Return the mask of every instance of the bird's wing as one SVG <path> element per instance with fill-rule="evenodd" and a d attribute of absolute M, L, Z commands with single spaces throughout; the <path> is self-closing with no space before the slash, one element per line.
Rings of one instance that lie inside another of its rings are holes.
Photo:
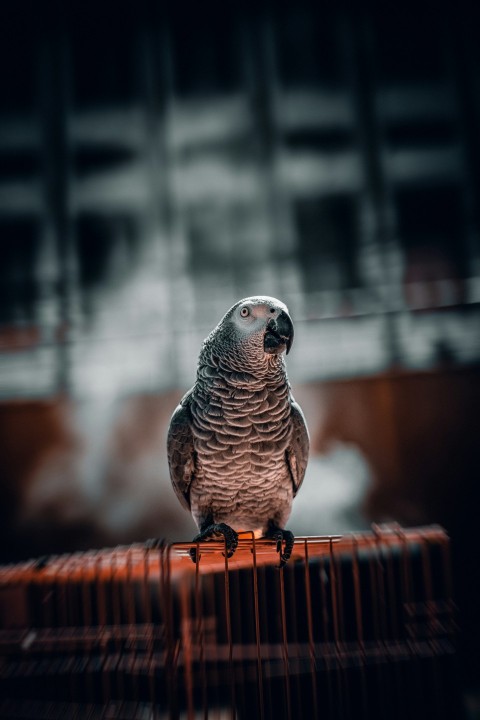
<path fill-rule="evenodd" d="M 290 442 L 286 452 L 287 463 L 290 471 L 295 496 L 299 489 L 303 481 L 307 465 L 309 452 L 309 436 L 308 431 L 303 413 L 299 405 L 292 399 L 292 411 L 291 416 L 292 432 Z"/>
<path fill-rule="evenodd" d="M 190 509 L 190 485 L 194 475 L 195 461 L 195 455 L 193 437 L 190 420 L 190 413 L 188 405 L 188 393 L 175 410 L 171 419 L 167 439 L 167 453 L 171 479 L 173 487 L 181 503 L 186 509 Z"/>

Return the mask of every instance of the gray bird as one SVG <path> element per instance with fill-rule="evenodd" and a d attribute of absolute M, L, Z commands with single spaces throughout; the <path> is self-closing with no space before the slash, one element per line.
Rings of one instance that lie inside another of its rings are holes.
<path fill-rule="evenodd" d="M 196 384 L 182 399 L 170 421 L 167 444 L 169 467 L 173 487 L 182 505 L 191 511 L 200 532 L 192 541 L 197 542 L 224 535 L 228 556 L 232 555 L 238 545 L 238 532 L 254 530 L 255 536 L 275 539 L 281 567 L 289 560 L 294 542 L 293 534 L 284 528 L 291 511 L 292 501 L 303 482 L 309 453 L 309 436 L 302 410 L 291 395 L 283 353 L 291 348 L 294 331 L 287 307 L 277 299 L 266 296 L 244 298 L 235 304 L 203 342 L 199 357 Z"/>

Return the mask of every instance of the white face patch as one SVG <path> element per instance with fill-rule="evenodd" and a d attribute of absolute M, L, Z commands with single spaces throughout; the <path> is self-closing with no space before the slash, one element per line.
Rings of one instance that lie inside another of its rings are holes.
<path fill-rule="evenodd" d="M 275 298 L 267 296 L 252 296 L 241 301 L 229 311 L 231 322 L 242 335 L 251 335 L 255 333 L 264 332 L 269 321 L 276 318 L 282 311 L 288 315 L 288 309 L 285 304 Z"/>

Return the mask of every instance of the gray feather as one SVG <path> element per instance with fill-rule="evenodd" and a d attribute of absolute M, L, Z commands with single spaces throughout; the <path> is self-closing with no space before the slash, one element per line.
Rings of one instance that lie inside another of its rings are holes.
<path fill-rule="evenodd" d="M 287 452 L 287 460 L 290 469 L 295 496 L 300 488 L 304 478 L 308 461 L 309 449 L 309 439 L 308 432 L 304 416 L 300 406 L 292 399 L 292 410 L 291 419 L 292 431 L 290 443 Z"/>
<path fill-rule="evenodd" d="M 194 477 L 195 453 L 190 415 L 185 398 L 177 407 L 171 419 L 167 439 L 167 453 L 172 484 L 177 496 L 184 507 L 190 510 L 190 485 Z"/>

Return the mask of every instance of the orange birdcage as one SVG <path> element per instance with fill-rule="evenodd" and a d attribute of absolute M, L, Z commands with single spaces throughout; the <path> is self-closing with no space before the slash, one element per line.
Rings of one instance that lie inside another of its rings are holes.
<path fill-rule="evenodd" d="M 164 544 L 156 543 L 51 557 L 0 568 L 0 624 L 2 717 L 74 717 L 155 718 L 196 717 L 302 718 L 424 717 L 426 713 L 437 718 L 455 718 L 459 700 L 455 671 L 455 625 L 450 574 L 449 539 L 440 527 L 405 529 L 396 526 L 374 527 L 370 533 L 297 538 L 291 560 L 281 571 L 273 542 L 243 535 L 232 559 L 224 555 L 221 542 Z M 189 550 L 196 546 L 196 562 L 192 562 Z"/>

